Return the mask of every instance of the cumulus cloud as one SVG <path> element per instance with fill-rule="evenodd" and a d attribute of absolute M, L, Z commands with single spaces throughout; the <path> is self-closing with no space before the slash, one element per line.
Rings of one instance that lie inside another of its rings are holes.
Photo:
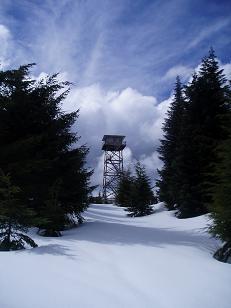
<path fill-rule="evenodd" d="M 111 134 L 126 135 L 127 147 L 124 153 L 125 161 L 125 165 L 128 165 L 135 160 L 141 160 L 144 164 L 149 169 L 154 173 L 156 168 L 161 166 L 156 154 L 154 154 L 160 138 L 162 134 L 161 127 L 170 99 L 158 103 L 155 97 L 151 96 L 147 96 L 132 88 L 127 88 L 121 91 L 105 91 L 99 85 L 95 84 L 91 86 L 83 88 L 74 88 L 65 102 L 64 109 L 70 111 L 80 108 L 80 117 L 76 125 L 73 129 L 77 130 L 82 137 L 82 143 L 86 141 L 92 150 L 90 153 L 90 161 L 96 168 L 95 172 L 94 183 L 100 183 L 102 181 L 103 163 L 101 148 L 101 140 L 104 134 Z"/>

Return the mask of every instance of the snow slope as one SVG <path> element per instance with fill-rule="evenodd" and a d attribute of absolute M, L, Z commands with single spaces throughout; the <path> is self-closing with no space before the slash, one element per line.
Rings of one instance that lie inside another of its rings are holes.
<path fill-rule="evenodd" d="M 185 220 L 179 220 L 174 217 L 173 213 L 165 211 L 160 203 L 156 207 L 156 213 L 147 217 L 137 218 L 127 218 L 123 209 L 110 205 L 92 205 L 85 214 L 86 223 L 79 228 L 64 232 L 63 238 L 43 238 L 33 233 L 33 237 L 39 246 L 38 248 L 15 252 L 0 252 L 0 308 L 6 308 L 99 308 L 132 308 L 136 307 L 145 308 L 231 308 L 231 265 L 218 262 L 212 258 L 212 253 L 217 249 L 218 243 L 206 233 L 207 217 L 203 216 Z"/>

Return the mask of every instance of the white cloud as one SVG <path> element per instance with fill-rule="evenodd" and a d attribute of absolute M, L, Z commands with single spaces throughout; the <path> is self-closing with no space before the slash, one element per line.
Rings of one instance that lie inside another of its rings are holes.
<path fill-rule="evenodd" d="M 98 65 L 102 56 L 103 42 L 104 38 L 102 32 L 97 39 L 91 52 L 90 56 L 83 74 L 83 83 L 90 83 L 93 79 L 97 72 Z"/>
<path fill-rule="evenodd" d="M 104 162 L 104 155 L 102 154 L 101 156 L 97 157 L 96 164 L 94 169 L 94 173 L 91 178 L 91 184 L 93 185 L 97 185 L 101 186 L 96 190 L 100 190 L 101 187 L 103 183 L 103 178 Z"/>
<path fill-rule="evenodd" d="M 82 143 L 87 142 L 91 149 L 90 154 L 90 160 L 95 167 L 95 175 L 93 179 L 94 184 L 102 182 L 103 162 L 101 148 L 101 140 L 104 134 L 120 134 L 126 136 L 127 146 L 124 152 L 125 165 L 128 165 L 135 160 L 140 160 L 154 173 L 156 168 L 160 166 L 160 162 L 154 153 L 157 145 L 162 134 L 161 126 L 170 101 L 170 99 L 164 101 L 158 104 L 156 98 L 152 96 L 145 96 L 136 90 L 131 88 L 127 88 L 121 91 L 105 91 L 99 85 L 95 84 L 84 88 L 74 88 L 67 99 L 64 104 L 64 109 L 70 111 L 80 108 L 80 117 L 76 125 L 76 129 L 82 137 Z M 151 167 L 151 160 L 154 163 Z"/>
<path fill-rule="evenodd" d="M 2 39 L 3 37 L 3 39 L 7 38 L 7 40 L 10 36 L 10 32 L 9 29 L 5 26 L 1 24 L 0 25 L 0 38 Z"/>
<path fill-rule="evenodd" d="M 138 145 L 140 149 L 144 145 L 151 142 L 154 146 L 156 139 L 160 137 L 161 131 L 159 128 L 160 120 L 162 120 L 170 100 L 163 101 L 161 104 L 158 104 L 156 98 L 152 96 L 145 96 L 136 90 L 131 88 L 127 88 L 121 91 L 105 91 L 98 85 L 96 84 L 91 86 L 83 88 L 77 88 L 73 89 L 64 105 L 64 109 L 70 111 L 80 108 L 81 112 L 81 116 L 79 120 L 80 129 L 87 140 L 94 141 L 97 135 L 99 139 L 105 134 L 123 134 L 127 136 L 127 140 L 129 144 Z"/>
<path fill-rule="evenodd" d="M 221 67 L 223 70 L 223 72 L 230 81 L 231 77 L 231 63 L 226 63 L 228 64 L 222 64 Z"/>
<path fill-rule="evenodd" d="M 9 65 L 10 61 L 8 56 L 8 52 L 11 46 L 11 35 L 9 30 L 5 25 L 1 24 L 0 25 L 0 65 L 1 69 L 3 69 Z"/>
<path fill-rule="evenodd" d="M 152 175 L 156 175 L 156 170 L 161 168 L 163 164 L 160 160 L 158 156 L 158 154 L 155 150 L 155 152 L 151 153 L 152 154 L 148 156 L 145 154 L 144 153 L 141 157 L 140 162 L 145 166 L 149 173 L 151 173 L 152 177 L 154 176 Z"/>
<path fill-rule="evenodd" d="M 185 80 L 189 78 L 193 71 L 194 70 L 190 67 L 182 65 L 178 65 L 169 69 L 163 77 L 162 80 L 165 81 L 171 80 L 177 78 L 175 77 L 180 76 L 182 80 Z"/>

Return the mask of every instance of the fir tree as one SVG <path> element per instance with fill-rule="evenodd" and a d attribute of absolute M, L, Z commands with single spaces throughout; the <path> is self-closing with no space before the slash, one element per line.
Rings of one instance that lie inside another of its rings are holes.
<path fill-rule="evenodd" d="M 124 207 L 131 207 L 134 203 L 135 202 L 134 197 L 134 176 L 133 178 L 129 169 L 125 171 L 124 171 L 121 176 L 119 181 L 117 190 L 116 195 L 116 199 L 115 201 L 117 205 Z"/>
<path fill-rule="evenodd" d="M 92 171 L 88 171 L 84 166 L 86 157 L 88 150 L 86 147 L 78 147 L 74 146 L 80 138 L 70 130 L 72 126 L 76 121 L 78 116 L 78 110 L 71 113 L 64 113 L 62 110 L 62 102 L 68 94 L 70 83 L 66 82 L 58 82 L 57 75 L 53 75 L 39 81 L 32 80 L 29 73 L 32 65 L 25 65 L 16 70 L 0 72 L 0 166 L 4 166 L 4 170 L 10 173 L 14 182 L 18 183 L 22 189 L 25 202 L 28 208 L 33 208 L 42 220 L 47 219 L 47 216 L 44 210 L 46 208 L 50 210 L 53 205 L 54 214 L 60 215 L 60 211 L 55 211 L 57 203 L 52 201 L 50 196 L 57 179 L 61 181 L 59 187 L 58 202 L 64 216 L 62 220 L 57 219 L 62 222 L 57 229 L 64 228 L 68 218 L 75 216 L 81 223 L 82 219 L 81 214 L 88 204 L 88 195 L 91 190 L 89 185 L 89 181 Z M 37 225 L 42 228 L 43 222 Z"/>
<path fill-rule="evenodd" d="M 217 178 L 217 182 L 212 189 L 212 195 L 213 199 L 210 208 L 211 212 L 211 216 L 213 220 L 210 230 L 213 235 L 220 238 L 224 242 L 224 246 L 215 253 L 215 257 L 220 261 L 227 262 L 230 257 L 231 259 L 231 200 L 230 196 L 231 188 L 231 105 L 230 110 L 229 116 L 224 119 L 225 128 L 226 128 L 228 136 L 226 140 L 220 144 L 217 149 L 219 161 L 216 165 L 214 174 Z"/>
<path fill-rule="evenodd" d="M 0 172 L 0 250 L 17 250 L 25 248 L 25 244 L 33 247 L 37 246 L 31 238 L 25 234 L 29 226 L 31 226 L 34 222 L 34 214 L 32 210 L 27 208 L 23 203 L 20 195 L 21 191 L 19 187 L 12 184 L 11 179 L 9 174 L 5 175 L 1 169 Z"/>
<path fill-rule="evenodd" d="M 160 142 L 161 144 L 158 150 L 160 157 L 164 164 L 163 168 L 159 172 L 160 178 L 157 182 L 157 186 L 159 187 L 159 197 L 160 201 L 164 201 L 169 210 L 173 209 L 178 202 L 179 187 L 181 182 L 181 180 L 178 167 L 180 163 L 181 157 L 181 148 L 183 129 L 183 122 L 185 110 L 185 100 L 183 94 L 183 89 L 179 77 L 177 77 L 174 91 L 174 95 L 173 100 L 171 104 L 167 113 L 167 117 L 163 125 L 164 137 Z"/>
<path fill-rule="evenodd" d="M 150 182 L 150 178 L 147 175 L 144 167 L 138 162 L 135 167 L 135 177 L 132 189 L 132 199 L 131 197 L 132 203 L 125 210 L 129 212 L 128 216 L 135 217 L 148 215 L 154 212 L 153 211 L 151 204 L 153 204 L 155 200 L 155 199 L 151 186 Z"/>
<path fill-rule="evenodd" d="M 214 165 L 217 161 L 216 151 L 215 150 L 218 144 L 225 138 L 225 134 L 222 123 L 222 116 L 226 114 L 228 110 L 227 105 L 227 93 L 228 89 L 226 84 L 226 80 L 216 58 L 213 50 L 211 49 L 208 56 L 203 59 L 199 72 L 193 76 L 192 82 L 187 86 L 185 92 L 187 99 L 186 111 L 184 119 L 181 149 L 181 162 L 178 167 L 179 172 L 183 180 L 178 193 L 179 197 L 177 205 L 179 211 L 178 215 L 183 218 L 195 216 L 203 214 L 208 211 L 208 205 L 211 201 L 210 191 L 211 187 L 215 184 L 216 180 L 213 174 Z"/>

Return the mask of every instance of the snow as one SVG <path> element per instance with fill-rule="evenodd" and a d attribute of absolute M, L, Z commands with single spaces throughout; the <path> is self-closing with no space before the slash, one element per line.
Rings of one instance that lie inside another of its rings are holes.
<path fill-rule="evenodd" d="M 22 251 L 0 253 L 0 308 L 86 308 L 90 307 L 111 308 L 125 308 L 129 307 L 150 308 L 154 307 L 159 308 L 230 308 L 231 298 L 231 265 L 222 263 L 215 260 L 212 255 L 220 243 L 210 237 L 206 231 L 209 220 L 206 215 L 194 218 L 181 220 L 174 217 L 174 213 L 166 211 L 162 204 L 155 205 L 156 212 L 149 216 L 137 218 L 128 218 L 123 209 L 110 205 L 92 205 L 85 214 L 86 222 L 81 227 L 64 232 L 62 238 L 44 238 L 37 235 L 34 230 L 31 234 L 39 247 Z"/>

